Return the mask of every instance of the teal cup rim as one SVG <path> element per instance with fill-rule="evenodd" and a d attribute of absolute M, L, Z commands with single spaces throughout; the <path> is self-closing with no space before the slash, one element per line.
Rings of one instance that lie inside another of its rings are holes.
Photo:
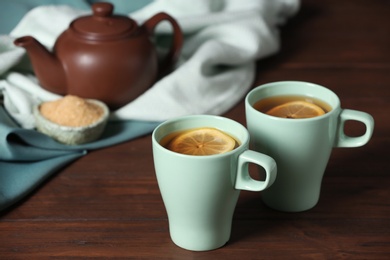
<path fill-rule="evenodd" d="M 336 93 L 331 90 L 330 89 L 318 84 L 304 81 L 278 81 L 260 85 L 254 88 L 246 95 L 245 102 L 247 109 L 251 109 L 260 116 L 263 116 L 276 121 L 285 121 L 291 123 L 296 123 L 306 121 L 306 122 L 320 120 L 326 117 L 330 117 L 334 113 L 339 110 L 341 105 L 340 100 Z M 315 98 L 327 103 L 332 109 L 323 115 L 309 118 L 305 118 L 293 119 L 277 117 L 268 115 L 260 111 L 256 110 L 253 106 L 256 102 L 262 99 L 275 96 L 284 96 L 286 95 L 305 96 Z M 312 94 L 316 91 L 326 95 L 325 97 L 318 94 Z M 299 89 L 299 92 L 296 90 Z"/>
<path fill-rule="evenodd" d="M 189 115 L 187 116 L 177 117 L 163 122 L 154 129 L 152 133 L 152 141 L 156 149 L 162 149 L 166 152 L 174 154 L 177 156 L 202 160 L 228 156 L 235 153 L 240 152 L 240 153 L 248 147 L 249 143 L 249 134 L 246 128 L 241 123 L 225 117 L 213 115 Z M 199 155 L 190 155 L 174 152 L 164 147 L 160 142 L 167 135 L 172 133 L 195 128 L 199 128 L 202 127 L 212 127 L 222 131 L 235 139 L 238 143 L 238 147 L 228 152 L 219 154 L 207 155 L 197 156 Z M 230 128 L 226 127 L 228 125 L 238 127 L 234 131 Z M 222 127 L 223 124 L 226 128 Z M 240 132 L 239 136 L 236 135 Z"/>

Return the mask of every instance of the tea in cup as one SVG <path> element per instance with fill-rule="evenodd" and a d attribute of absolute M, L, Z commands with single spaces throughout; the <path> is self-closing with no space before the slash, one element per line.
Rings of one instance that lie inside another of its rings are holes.
<path fill-rule="evenodd" d="M 372 116 L 364 112 L 340 108 L 340 101 L 336 94 L 324 87 L 316 84 L 296 81 L 283 81 L 262 85 L 250 91 L 246 97 L 245 104 L 247 127 L 251 137 L 252 149 L 268 155 L 275 159 L 278 166 L 278 177 L 270 188 L 262 192 L 261 197 L 265 204 L 272 208 L 283 211 L 292 212 L 305 211 L 315 206 L 319 199 L 322 179 L 333 147 L 357 147 L 366 144 L 370 139 L 373 133 L 374 123 Z M 361 121 L 366 127 L 366 131 L 363 135 L 356 137 L 350 137 L 344 134 L 344 125 L 347 120 Z"/>
<path fill-rule="evenodd" d="M 270 156 L 248 150 L 249 142 L 249 134 L 246 128 L 237 122 L 223 117 L 203 115 L 176 118 L 162 123 L 153 131 L 152 138 L 154 164 L 159 187 L 168 216 L 170 236 L 175 244 L 188 250 L 201 251 L 216 249 L 224 245 L 230 238 L 233 214 L 241 190 L 258 191 L 266 189 L 274 182 L 276 175 L 276 163 Z M 252 179 L 248 171 L 248 163 L 253 163 L 263 168 L 266 174 L 264 180 L 258 180 Z"/>

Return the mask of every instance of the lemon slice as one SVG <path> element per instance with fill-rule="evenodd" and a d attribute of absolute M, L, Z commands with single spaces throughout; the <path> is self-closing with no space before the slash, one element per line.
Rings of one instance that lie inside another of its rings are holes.
<path fill-rule="evenodd" d="M 325 112 L 322 108 L 315 104 L 309 102 L 303 101 L 291 101 L 275 107 L 266 112 L 266 114 L 273 116 L 284 118 L 290 118 L 294 119 L 305 118 L 309 118 L 319 116 L 325 114 Z"/>
<path fill-rule="evenodd" d="M 167 148 L 175 152 L 190 155 L 209 155 L 225 153 L 234 149 L 235 145 L 235 141 L 233 138 L 219 130 L 212 128 L 200 128 L 187 131 L 177 136 L 168 144 Z"/>

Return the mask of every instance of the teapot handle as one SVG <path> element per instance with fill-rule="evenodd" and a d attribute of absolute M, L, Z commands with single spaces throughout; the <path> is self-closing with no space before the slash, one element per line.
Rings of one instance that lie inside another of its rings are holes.
<path fill-rule="evenodd" d="M 176 20 L 166 13 L 160 12 L 155 15 L 148 20 L 143 24 L 149 34 L 152 35 L 156 26 L 161 22 L 165 20 L 169 22 L 173 29 L 173 41 L 170 49 L 167 55 L 163 59 L 160 65 L 159 74 L 161 76 L 170 71 L 173 67 L 176 61 L 178 60 L 183 43 L 183 35 L 181 29 Z"/>

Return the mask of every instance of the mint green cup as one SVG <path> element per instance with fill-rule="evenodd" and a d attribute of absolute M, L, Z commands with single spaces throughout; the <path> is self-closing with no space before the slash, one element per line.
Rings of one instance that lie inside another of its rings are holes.
<path fill-rule="evenodd" d="M 200 251 L 212 250 L 223 246 L 230 238 L 233 215 L 239 195 L 240 190 L 261 191 L 269 187 L 275 181 L 277 168 L 274 160 L 269 156 L 256 152 L 248 150 L 249 142 L 249 134 L 245 127 L 234 121 L 224 117 L 203 115 L 181 117 L 164 122 L 155 129 L 152 135 L 153 156 L 156 175 L 159 187 L 168 216 L 170 237 L 175 244 L 187 250 Z M 160 143 L 163 138 L 169 134 L 183 130 L 202 127 L 210 127 L 218 129 L 230 135 L 238 141 L 239 146 L 233 150 L 222 154 L 202 156 L 185 155 L 173 152 L 163 147 Z M 248 169 L 249 163 L 254 163 L 263 168 L 266 174 L 264 180 L 256 180 L 251 178 Z"/>
<path fill-rule="evenodd" d="M 247 94 L 245 103 L 247 127 L 251 137 L 251 148 L 274 158 L 278 166 L 278 176 L 272 186 L 261 194 L 263 202 L 270 207 L 277 210 L 289 212 L 298 212 L 310 209 L 316 205 L 319 201 L 322 179 L 333 147 L 357 147 L 366 144 L 371 138 L 374 127 L 374 121 L 371 115 L 363 112 L 341 108 L 339 99 L 335 93 L 325 87 L 311 83 L 294 81 L 283 81 L 262 85 L 254 89 Z M 324 101 L 332 107 L 331 111 L 321 116 L 305 119 L 289 119 L 270 116 L 255 109 L 253 105 L 259 100 L 274 96 L 284 96 L 287 95 L 301 95 L 315 98 Z M 361 122 L 366 126 L 366 131 L 362 136 L 350 137 L 344 134 L 344 125 L 347 120 L 353 120 Z"/>

